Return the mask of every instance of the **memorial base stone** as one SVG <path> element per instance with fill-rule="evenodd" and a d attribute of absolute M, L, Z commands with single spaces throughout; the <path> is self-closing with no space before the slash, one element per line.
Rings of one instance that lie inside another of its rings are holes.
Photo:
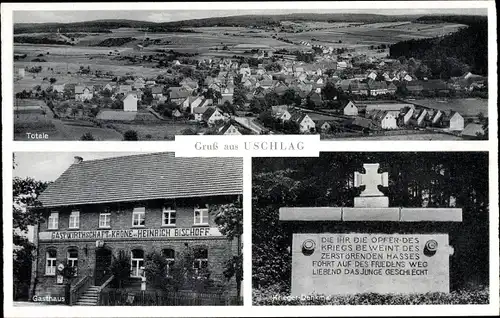
<path fill-rule="evenodd" d="M 448 245 L 448 234 L 373 234 L 351 233 L 347 234 L 327 233 L 294 234 L 292 246 L 292 296 L 300 296 L 312 294 L 339 295 L 344 295 L 366 293 L 379 293 L 386 294 L 390 293 L 403 294 L 437 292 L 449 293 L 449 259 L 454 250 Z"/>
<path fill-rule="evenodd" d="M 366 208 L 373 207 L 389 207 L 389 201 L 388 197 L 381 196 L 379 197 L 355 197 L 354 200 L 354 207 Z"/>

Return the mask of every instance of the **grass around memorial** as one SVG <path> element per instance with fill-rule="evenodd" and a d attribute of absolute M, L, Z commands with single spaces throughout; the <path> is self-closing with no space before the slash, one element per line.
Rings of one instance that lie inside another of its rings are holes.
<path fill-rule="evenodd" d="M 441 305 L 446 304 L 489 304 L 489 291 L 487 286 L 478 286 L 475 288 L 453 291 L 449 294 L 443 293 L 407 294 L 387 294 L 365 293 L 353 295 L 322 295 L 316 294 L 297 296 L 290 296 L 290 291 L 285 291 L 279 286 L 275 285 L 262 289 L 253 289 L 253 305 L 269 306 L 298 305 L 397 305 L 430 305 L 437 304 Z"/>

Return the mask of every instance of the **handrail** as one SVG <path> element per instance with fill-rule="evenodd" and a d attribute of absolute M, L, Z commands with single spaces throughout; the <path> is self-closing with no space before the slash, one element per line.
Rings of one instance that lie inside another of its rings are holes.
<path fill-rule="evenodd" d="M 92 282 L 92 276 L 89 275 L 84 277 L 73 286 L 70 289 L 70 300 L 69 304 L 72 305 L 77 302 L 80 296 L 84 291 L 88 289 Z"/>
<path fill-rule="evenodd" d="M 100 286 L 99 287 L 99 291 L 100 291 L 106 287 L 114 278 L 114 275 L 112 275 Z"/>
<path fill-rule="evenodd" d="M 98 296 L 97 304 L 100 304 L 101 300 L 101 293 L 104 288 L 114 279 L 114 275 L 111 275 L 100 287 L 99 285 Z"/>

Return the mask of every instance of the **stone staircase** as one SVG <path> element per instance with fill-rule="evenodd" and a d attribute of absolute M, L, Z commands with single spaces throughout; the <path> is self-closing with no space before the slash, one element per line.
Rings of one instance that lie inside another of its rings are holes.
<path fill-rule="evenodd" d="M 98 286 L 89 286 L 89 287 L 80 297 L 75 304 L 77 306 L 94 306 L 98 305 L 99 295 L 100 291 L 100 287 Z"/>

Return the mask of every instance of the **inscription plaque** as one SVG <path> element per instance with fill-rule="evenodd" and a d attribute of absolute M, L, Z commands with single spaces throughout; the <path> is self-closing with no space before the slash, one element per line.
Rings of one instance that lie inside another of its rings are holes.
<path fill-rule="evenodd" d="M 449 292 L 449 258 L 453 251 L 449 244 L 448 234 L 403 234 L 323 233 L 313 234 L 293 234 L 292 254 L 292 296 L 300 296 L 306 294 L 323 294 L 327 295 L 342 294 L 375 293 L 404 293 Z"/>

